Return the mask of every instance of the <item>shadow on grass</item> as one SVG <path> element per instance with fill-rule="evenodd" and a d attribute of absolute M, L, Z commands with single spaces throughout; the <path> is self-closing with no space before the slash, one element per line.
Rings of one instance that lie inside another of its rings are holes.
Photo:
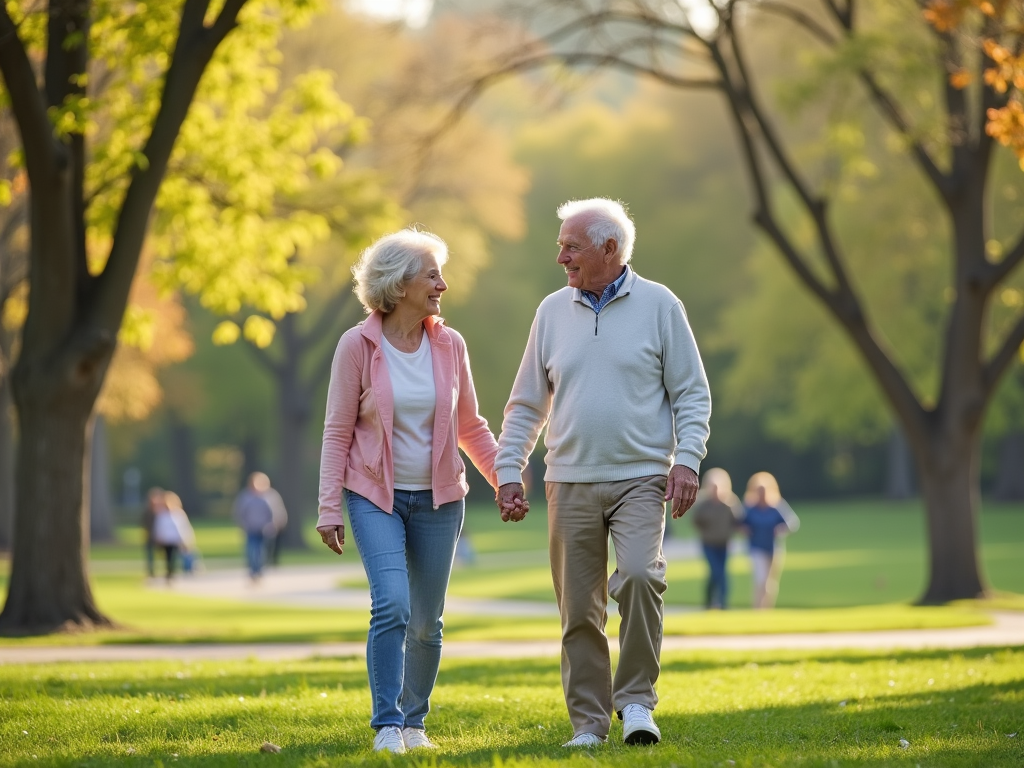
<path fill-rule="evenodd" d="M 1007 655 L 1002 666 L 1020 657 L 1021 648 L 954 651 L 862 652 L 807 654 L 729 654 L 690 661 L 673 653 L 664 666 L 662 693 L 673 698 L 657 715 L 664 741 L 656 747 L 627 747 L 621 743 L 621 725 L 613 724 L 610 743 L 594 753 L 570 753 L 559 746 L 571 736 L 555 659 L 445 661 L 428 725 L 441 750 L 398 758 L 372 753 L 369 702 L 363 660 L 322 660 L 283 665 L 280 672 L 265 663 L 231 663 L 224 675 L 217 661 L 184 666 L 133 679 L 130 663 L 108 668 L 106 679 L 88 679 L 88 664 L 38 668 L 38 681 L 22 668 L 0 684 L 0 702 L 10 716 L 46 705 L 73 722 L 76 711 L 90 723 L 61 723 L 65 751 L 74 728 L 90 729 L 94 753 L 41 755 L 33 764 L 56 766 L 297 766 L 317 768 L 349 765 L 488 768 L 492 766 L 601 765 L 631 768 L 738 765 L 743 766 L 903 766 L 1019 768 L 1024 762 L 1024 736 L 1009 736 L 1024 731 L 1024 689 L 1018 676 L 1010 682 L 951 684 L 939 689 L 917 687 L 905 693 L 871 684 L 870 694 L 838 700 L 839 686 L 814 680 L 817 665 L 921 662 L 934 671 L 935 663 L 957 658 L 971 662 Z M 818 700 L 797 702 L 784 687 L 794 676 L 772 668 L 803 663 L 803 679 L 826 692 Z M 708 672 L 733 676 L 726 686 L 738 699 L 711 704 Z M 258 753 L 264 739 L 285 749 L 279 756 Z M 90 713 L 142 710 L 138 720 Z M 775 688 L 756 696 L 743 694 L 768 679 Z M 3 727 L 10 747 L 22 736 Z M 17 765 L 16 757 L 0 758 L 2 765 Z M 122 755 L 130 744 L 139 753 Z"/>
<path fill-rule="evenodd" d="M 752 651 L 735 660 L 681 659 L 674 654 L 661 664 L 662 675 L 673 672 L 694 672 L 715 669 L 733 669 L 758 665 L 761 657 L 771 659 L 764 664 L 770 666 L 800 665 L 810 661 L 817 664 L 840 663 L 850 665 L 865 665 L 880 661 L 891 661 L 894 665 L 911 661 L 931 661 L 959 657 L 966 659 L 981 659 L 1003 651 L 1018 651 L 1017 646 L 952 649 L 898 650 L 885 652 L 872 650 L 858 651 L 815 651 L 811 659 L 802 651 L 780 652 L 776 650 L 759 652 Z M 780 658 L 780 653 L 787 654 Z"/>

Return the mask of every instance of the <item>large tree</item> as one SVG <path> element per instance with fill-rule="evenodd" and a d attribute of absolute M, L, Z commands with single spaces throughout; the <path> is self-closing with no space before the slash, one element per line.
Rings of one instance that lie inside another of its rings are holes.
<path fill-rule="evenodd" d="M 980 432 L 985 412 L 1024 338 L 1024 318 L 1018 306 L 1006 306 L 1003 292 L 1024 256 L 1024 235 L 991 215 L 992 168 L 998 148 L 995 137 L 1015 134 L 1021 110 L 1011 98 L 1013 81 L 1001 76 L 1004 52 L 1017 52 L 1023 43 L 1019 3 L 822 0 L 724 0 L 706 3 L 609 0 L 597 2 L 528 3 L 527 24 L 541 36 L 516 42 L 496 71 L 476 81 L 474 92 L 503 74 L 549 63 L 616 68 L 652 77 L 674 88 L 699 88 L 721 93 L 730 112 L 753 197 L 753 221 L 797 279 L 842 328 L 906 434 L 917 465 L 926 511 L 930 561 L 924 604 L 976 597 L 986 592 L 977 549 Z M 857 120 L 878 147 L 899 150 L 922 176 L 935 212 L 928 226 L 943 228 L 948 256 L 933 364 L 933 390 L 917 386 L 863 294 L 863 278 L 851 268 L 847 243 L 837 222 L 845 201 L 843 183 L 855 169 L 843 163 L 843 124 Z M 763 76 L 772 53 L 761 44 L 760 31 L 778 35 L 784 27 L 788 51 L 795 52 L 788 75 L 803 81 L 804 93 L 820 97 L 800 121 L 788 114 Z M 824 151 L 802 152 L 808 138 L 817 136 Z M 957 27 L 936 22 L 951 7 Z M 974 18 L 963 14 L 977 5 Z"/>
<path fill-rule="evenodd" d="M 28 303 L 12 385 L 19 427 L 13 557 L 7 598 L 0 620 L 0 632 L 20 633 L 109 624 L 93 600 L 86 572 L 87 511 L 82 500 L 87 425 L 114 353 L 143 245 L 152 228 L 155 245 L 154 281 L 165 291 L 181 285 L 218 311 L 233 312 L 248 304 L 277 317 L 302 306 L 301 274 L 289 261 L 295 249 L 326 235 L 326 222 L 300 210 L 285 218 L 268 216 L 267 198 L 279 188 L 299 190 L 313 172 L 329 173 L 339 159 L 318 147 L 319 133 L 352 123 L 351 110 L 338 102 L 326 76 L 315 72 L 294 85 L 272 110 L 266 107 L 266 94 L 276 86 L 274 51 L 282 24 L 309 14 L 314 4 L 301 0 L 285 3 L 227 0 L 220 5 L 201 0 L 152 4 L 63 0 L 38 13 L 30 2 L 7 2 L 0 9 L 0 100 L 17 125 L 29 191 Z M 258 334 L 264 322 L 249 323 Z"/>

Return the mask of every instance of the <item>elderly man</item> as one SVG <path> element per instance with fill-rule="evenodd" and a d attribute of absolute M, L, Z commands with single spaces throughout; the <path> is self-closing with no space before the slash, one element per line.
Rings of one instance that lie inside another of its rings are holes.
<path fill-rule="evenodd" d="M 656 744 L 662 736 L 652 714 L 658 700 L 654 687 L 659 676 L 666 566 L 661 547 L 665 525 L 665 502 L 669 500 L 673 517 L 679 517 L 693 504 L 698 487 L 697 473 L 709 433 L 710 394 L 702 363 L 681 302 L 666 287 L 638 276 L 629 265 L 636 229 L 622 204 L 603 198 L 562 204 L 558 262 L 566 271 L 568 286 L 546 297 L 538 308 L 505 414 L 495 467 L 500 488 L 497 501 L 503 520 L 522 520 L 522 472 L 545 424 L 550 561 L 562 626 L 562 682 L 574 736 L 564 747 L 595 747 L 607 741 L 613 710 L 623 721 L 623 738 L 627 744 Z M 617 601 L 621 618 L 619 663 L 613 681 L 606 629 L 608 595 Z M 609 579 L 607 570 L 609 534 L 615 549 L 616 569 Z"/>

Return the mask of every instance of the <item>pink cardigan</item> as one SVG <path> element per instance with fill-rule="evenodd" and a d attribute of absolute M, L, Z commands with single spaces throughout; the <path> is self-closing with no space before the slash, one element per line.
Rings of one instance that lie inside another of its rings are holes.
<path fill-rule="evenodd" d="M 328 393 L 320 472 L 318 527 L 342 524 L 341 494 L 344 487 L 366 498 L 390 514 L 394 504 L 394 475 L 392 449 L 394 399 L 382 346 L 382 313 L 374 312 L 363 322 L 343 334 L 336 349 Z M 493 468 L 498 444 L 479 411 L 464 339 L 438 318 L 428 317 L 424 322 L 430 345 L 437 401 L 434 424 L 432 454 L 432 486 L 434 507 L 464 498 L 468 491 L 464 464 L 457 450 L 461 447 L 494 488 L 497 484 Z"/>

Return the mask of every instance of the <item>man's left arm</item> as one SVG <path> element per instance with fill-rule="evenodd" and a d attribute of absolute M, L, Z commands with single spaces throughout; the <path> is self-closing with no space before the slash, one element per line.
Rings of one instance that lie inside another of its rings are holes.
<path fill-rule="evenodd" d="M 711 407 L 710 390 L 697 345 L 681 302 L 677 301 L 663 319 L 663 380 L 672 410 L 676 443 L 673 467 L 669 474 L 666 492 L 666 501 L 671 501 L 673 518 L 681 517 L 694 502 L 699 485 L 698 476 L 700 464 L 706 453 Z"/>

